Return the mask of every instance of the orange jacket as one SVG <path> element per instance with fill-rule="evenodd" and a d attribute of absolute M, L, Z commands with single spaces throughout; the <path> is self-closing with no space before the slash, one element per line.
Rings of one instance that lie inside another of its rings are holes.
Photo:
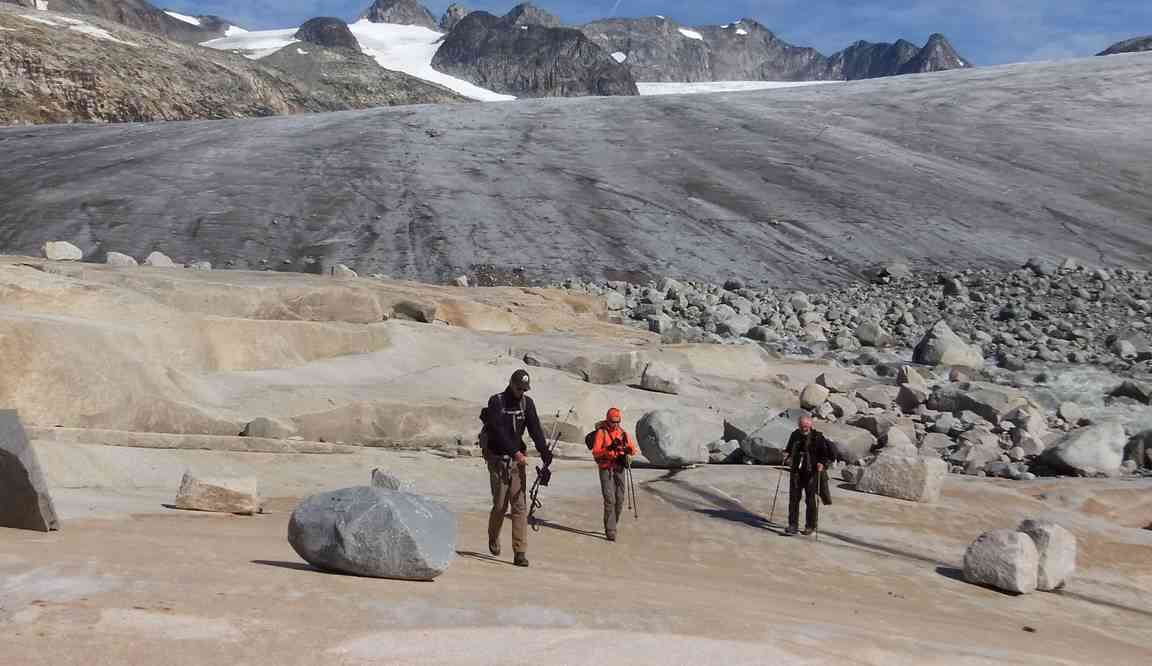
<path fill-rule="evenodd" d="M 622 458 L 626 455 L 635 456 L 638 452 L 633 441 L 623 429 L 606 422 L 599 422 L 597 426 L 595 441 L 592 452 L 595 459 L 601 469 L 610 469 L 616 464 L 618 459 Z M 616 439 L 623 443 L 623 450 L 611 446 Z"/>

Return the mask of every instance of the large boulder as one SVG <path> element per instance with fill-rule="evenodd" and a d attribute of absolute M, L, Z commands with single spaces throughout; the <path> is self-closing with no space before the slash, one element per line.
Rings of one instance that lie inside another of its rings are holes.
<path fill-rule="evenodd" d="M 636 425 L 636 438 L 643 455 L 651 464 L 659 467 L 678 468 L 709 462 L 709 444 L 721 438 L 724 433 L 723 423 L 719 419 L 680 410 L 656 410 L 645 414 Z"/>
<path fill-rule="evenodd" d="M 864 468 L 856 485 L 859 491 L 912 501 L 932 503 L 939 499 L 944 479 L 947 472 L 947 465 L 943 460 L 922 457 L 899 450 L 893 450 L 888 452 L 883 452 L 870 464 Z"/>
<path fill-rule="evenodd" d="M 819 423 L 815 429 L 822 433 L 833 445 L 837 458 L 851 464 L 858 462 L 870 454 L 877 444 L 877 438 L 865 429 L 838 423 Z"/>
<path fill-rule="evenodd" d="M 117 252 L 108 252 L 105 258 L 105 262 L 107 265 L 119 267 L 137 267 L 138 263 L 136 259 L 128 255 Z"/>
<path fill-rule="evenodd" d="M 53 502 L 43 475 L 34 449 L 30 446 L 27 436 L 16 410 L 0 410 L 0 527 L 45 531 L 57 530 L 59 525 Z"/>
<path fill-rule="evenodd" d="M 415 494 L 376 487 L 359 486 L 313 495 L 303 500 L 292 513 L 288 528 L 288 542 L 304 560 L 323 570 L 364 576 L 413 580 L 430 580 L 442 575 L 455 556 L 457 525 L 456 516 L 442 504 Z"/>
<path fill-rule="evenodd" d="M 258 493 L 258 484 L 256 478 L 197 478 L 186 472 L 183 477 L 173 505 L 180 509 L 250 515 L 261 511 L 261 505 Z"/>
<path fill-rule="evenodd" d="M 833 393 L 846 393 L 850 390 L 862 380 L 860 376 L 844 370 L 836 369 L 830 369 L 816 377 L 816 383 L 827 388 Z"/>
<path fill-rule="evenodd" d="M 784 453 L 789 438 L 797 426 L 797 421 L 802 410 L 795 409 L 782 412 L 770 410 L 757 409 L 729 415 L 724 419 L 724 438 L 737 441 L 747 457 L 765 464 L 779 464 L 783 461 Z"/>
<path fill-rule="evenodd" d="M 175 262 L 165 254 L 158 251 L 153 251 L 144 259 L 144 264 L 151 267 L 172 268 L 176 267 Z"/>
<path fill-rule="evenodd" d="M 1096 473 L 1114 475 L 1118 473 L 1123 461 L 1125 447 L 1128 441 L 1123 424 L 1116 422 L 1105 422 L 1100 424 L 1086 427 L 1068 433 L 1043 452 L 1040 461 L 1043 465 L 1058 473 L 1085 475 Z"/>
<path fill-rule="evenodd" d="M 1070 531 L 1055 523 L 1048 521 L 1028 519 L 1022 522 L 1017 531 L 1028 535 L 1035 543 L 1039 556 L 1037 589 L 1045 591 L 1056 590 L 1063 586 L 1076 570 L 1077 545 L 1076 538 Z"/>
<path fill-rule="evenodd" d="M 983 354 L 979 347 L 967 344 L 955 334 L 944 320 L 939 320 L 922 338 L 915 348 L 913 358 L 916 363 L 931 365 L 958 366 L 972 368 L 982 368 L 984 364 Z"/>
<path fill-rule="evenodd" d="M 944 385 L 934 392 L 928 401 L 928 408 L 941 412 L 956 413 L 971 411 L 993 424 L 997 424 L 1010 413 L 1019 408 L 1030 407 L 1030 402 L 1026 395 L 1018 389 L 984 382 L 964 382 Z"/>
<path fill-rule="evenodd" d="M 43 252 L 46 259 L 54 261 L 80 261 L 83 257 L 83 253 L 77 246 L 65 241 L 50 241 L 43 244 Z"/>
<path fill-rule="evenodd" d="M 731 463 L 739 457 L 737 453 L 741 451 L 738 441 L 733 440 L 726 441 L 722 440 L 718 440 L 708 446 L 710 464 L 724 464 Z"/>
<path fill-rule="evenodd" d="M 670 394 L 678 394 L 680 390 L 681 376 L 679 368 L 666 362 L 654 361 L 647 365 L 642 375 L 641 382 L 641 387 L 647 390 Z"/>
<path fill-rule="evenodd" d="M 1028 534 L 1010 529 L 1000 529 L 986 532 L 976 539 L 965 552 L 963 563 L 963 573 L 965 580 L 975 584 L 984 585 L 1015 593 L 1029 593 L 1037 590 L 1039 554 L 1034 541 Z"/>
<path fill-rule="evenodd" d="M 573 359 L 564 365 L 563 369 L 582 377 L 586 381 L 593 384 L 603 385 L 625 383 L 641 377 L 643 371 L 648 364 L 646 355 L 642 352 L 623 352 L 607 353 L 591 357 L 580 356 Z"/>
<path fill-rule="evenodd" d="M 806 386 L 801 393 L 800 400 L 801 407 L 811 410 L 817 409 L 827 401 L 830 395 L 830 390 L 823 386 L 814 383 Z"/>
<path fill-rule="evenodd" d="M 874 385 L 863 388 L 857 391 L 856 396 L 865 401 L 869 406 L 879 408 L 887 408 L 894 404 L 900 392 L 900 388 L 895 386 L 883 385 Z"/>

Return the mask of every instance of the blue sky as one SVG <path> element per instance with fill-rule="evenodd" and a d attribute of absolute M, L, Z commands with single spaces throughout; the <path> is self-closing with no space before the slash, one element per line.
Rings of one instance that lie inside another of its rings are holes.
<path fill-rule="evenodd" d="M 689 25 L 726 23 L 741 17 L 755 18 L 785 40 L 830 54 L 857 40 L 892 41 L 900 37 L 922 44 L 932 32 L 944 32 L 964 57 L 979 65 L 1088 56 L 1119 40 L 1152 33 L 1152 0 L 662 0 L 620 0 L 617 16 L 649 16 L 659 14 Z M 293 27 L 312 17 L 323 15 L 354 19 L 372 0 L 152 0 L 159 6 L 189 13 L 218 14 L 252 29 Z M 567 23 L 576 24 L 610 15 L 616 0 L 540 0 L 533 3 L 556 14 Z M 491 1 L 478 0 L 461 4 L 502 14 L 518 3 L 514 0 Z M 437 18 L 452 0 L 424 2 Z"/>

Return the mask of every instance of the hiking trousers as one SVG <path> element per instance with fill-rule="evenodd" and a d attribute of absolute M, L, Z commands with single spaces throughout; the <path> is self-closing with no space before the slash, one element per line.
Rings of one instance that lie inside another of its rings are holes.
<path fill-rule="evenodd" d="M 515 553 L 526 553 L 527 543 L 527 532 L 526 465 L 517 465 L 513 459 L 487 458 L 493 503 L 489 523 L 489 544 L 499 543 L 506 512 L 511 508 L 512 535 L 513 549 Z"/>
<path fill-rule="evenodd" d="M 598 469 L 604 504 L 604 529 L 607 537 L 615 537 L 620 516 L 624 509 L 626 490 L 625 470 L 623 466 L 615 464 L 607 469 Z"/>
<path fill-rule="evenodd" d="M 820 474 L 814 471 L 806 473 L 801 471 L 792 471 L 790 475 L 789 496 L 789 511 L 788 515 L 789 527 L 794 530 L 798 528 L 800 496 L 804 495 L 806 510 L 806 529 L 814 529 L 818 526 L 819 486 Z"/>

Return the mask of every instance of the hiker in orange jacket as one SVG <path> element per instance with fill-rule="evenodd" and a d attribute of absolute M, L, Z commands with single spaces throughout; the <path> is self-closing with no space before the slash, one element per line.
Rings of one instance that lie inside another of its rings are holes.
<path fill-rule="evenodd" d="M 599 475 L 604 503 L 604 518 L 605 536 L 610 541 L 616 541 L 617 527 L 620 515 L 624 509 L 626 486 L 625 469 L 630 463 L 631 457 L 637 454 L 636 446 L 621 426 L 621 411 L 614 407 L 608 410 L 605 421 L 598 423 L 592 452 L 599 468 Z"/>

